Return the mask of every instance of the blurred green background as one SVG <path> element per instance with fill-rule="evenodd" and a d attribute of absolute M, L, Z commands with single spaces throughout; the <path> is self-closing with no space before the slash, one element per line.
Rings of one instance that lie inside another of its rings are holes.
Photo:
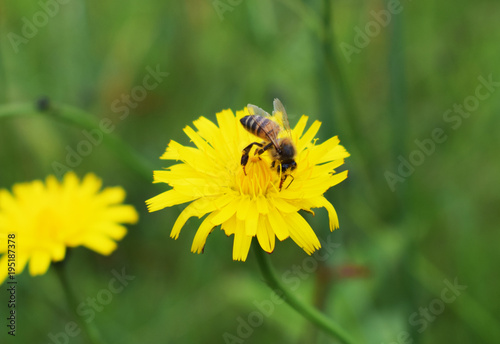
<path fill-rule="evenodd" d="M 315 217 L 304 215 L 321 238 L 339 245 L 318 270 L 301 276 L 295 292 L 337 321 L 361 343 L 500 343 L 500 310 L 498 262 L 500 187 L 499 168 L 500 91 L 495 83 L 475 94 L 481 77 L 500 82 L 498 1 L 299 1 L 197 1 L 181 2 L 19 1 L 4 1 L 0 9 L 0 187 L 10 189 L 14 183 L 39 179 L 55 173 L 54 161 L 66 165 L 67 153 L 86 138 L 81 126 L 58 120 L 54 114 L 81 110 L 90 123 L 110 119 L 116 129 L 73 169 L 81 176 L 92 171 L 102 178 L 105 186 L 123 185 L 127 191 L 127 203 L 135 205 L 140 214 L 139 224 L 131 227 L 116 252 L 107 258 L 80 247 L 65 261 L 74 289 L 82 302 L 107 288 L 115 269 L 136 277 L 97 314 L 93 322 L 107 343 L 224 343 L 224 332 L 237 336 L 239 317 L 246 320 L 271 295 L 260 274 L 252 251 L 246 263 L 231 261 L 232 239 L 217 230 L 209 237 L 204 255 L 190 254 L 191 242 L 200 220 L 190 219 L 176 242 L 168 237 L 173 224 L 184 205 L 149 214 L 143 201 L 168 188 L 152 184 L 152 171 L 169 165 L 158 159 L 171 139 L 190 144 L 181 129 L 202 115 L 214 121 L 216 112 L 228 108 L 240 111 L 248 102 L 270 110 L 274 96 L 286 105 L 292 127 L 303 113 L 322 121 L 320 141 L 337 134 L 352 155 L 346 162 L 349 178 L 326 194 L 338 211 L 341 228 L 330 235 L 325 210 L 319 210 Z M 17 336 L 9 340 L 25 343 L 55 343 L 48 335 L 62 333 L 72 319 L 53 268 L 46 275 L 33 278 L 26 272 L 19 276 Z M 335 343 L 284 304 L 280 304 L 248 337 L 234 343 Z M 307 255 L 290 240 L 278 243 L 271 257 L 280 275 L 304 264 Z M 7 296 L 4 285 L 0 286 L 1 340 L 8 343 L 5 324 Z M 168 74 L 142 95 L 140 88 L 152 68 Z M 467 286 L 452 302 L 442 302 L 453 282 Z M 35 106 L 44 96 L 49 99 L 49 110 L 37 112 Z M 69 343 L 87 343 L 84 333 L 69 339 Z M 442 128 L 441 143 L 431 141 L 436 128 Z M 413 171 L 405 174 L 402 159 L 412 164 Z M 465 104 L 465 118 L 454 104 Z"/>

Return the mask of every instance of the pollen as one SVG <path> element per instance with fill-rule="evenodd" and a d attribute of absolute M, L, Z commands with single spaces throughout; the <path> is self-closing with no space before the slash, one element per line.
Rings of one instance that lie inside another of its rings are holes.
<path fill-rule="evenodd" d="M 237 187 L 241 194 L 256 197 L 260 195 L 266 196 L 269 192 L 277 192 L 279 184 L 279 177 L 277 173 L 271 169 L 270 164 L 271 164 L 270 159 L 264 156 L 259 157 L 255 156 L 251 156 L 244 170 L 242 166 L 237 170 L 236 181 Z"/>

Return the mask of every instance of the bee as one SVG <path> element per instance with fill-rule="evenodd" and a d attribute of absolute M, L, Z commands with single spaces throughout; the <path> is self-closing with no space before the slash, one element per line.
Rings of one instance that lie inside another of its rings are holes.
<path fill-rule="evenodd" d="M 263 140 L 263 142 L 253 142 L 243 149 L 241 160 L 241 165 L 246 176 L 245 167 L 248 161 L 250 151 L 254 145 L 260 147 L 256 152 L 255 156 L 259 156 L 269 150 L 272 160 L 271 168 L 276 168 L 278 173 L 282 175 L 279 187 L 280 191 L 288 175 L 293 179 L 287 187 L 288 188 L 295 178 L 290 174 L 297 166 L 295 161 L 296 149 L 291 136 L 291 132 L 286 112 L 284 107 L 280 100 L 276 98 L 273 103 L 274 108 L 273 115 L 274 116 L 281 112 L 281 120 L 283 126 L 270 119 L 271 115 L 262 109 L 249 103 L 247 107 L 251 115 L 243 117 L 240 121 L 244 128 L 249 132 Z M 286 136 L 279 138 L 281 131 L 286 131 Z"/>

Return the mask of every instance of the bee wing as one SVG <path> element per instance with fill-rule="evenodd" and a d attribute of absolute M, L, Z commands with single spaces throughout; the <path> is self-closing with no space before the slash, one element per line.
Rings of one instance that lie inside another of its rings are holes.
<path fill-rule="evenodd" d="M 266 129 L 257 122 L 257 125 L 262 129 L 266 136 L 269 140 L 276 148 L 278 151 L 280 148 L 278 139 L 278 135 L 280 131 L 279 128 L 279 126 L 274 127 L 276 128 L 271 128 L 271 130 Z"/>
<path fill-rule="evenodd" d="M 286 131 L 288 136 L 290 137 L 291 135 L 291 129 L 289 123 L 287 114 L 285 109 L 283 105 L 279 99 L 275 97 L 273 104 L 274 109 L 273 112 L 273 116 L 278 116 L 277 118 L 282 122 L 282 126 Z"/>
<path fill-rule="evenodd" d="M 263 127 L 257 120 L 256 122 L 260 129 L 264 132 L 266 136 L 273 144 L 276 148 L 279 148 L 278 138 L 279 130 L 267 130 L 269 129 Z M 248 104 L 247 107 L 250 114 L 251 115 L 270 118 L 271 116 L 269 113 L 259 107 L 256 106 L 252 104 Z"/>
<path fill-rule="evenodd" d="M 247 107 L 250 114 L 251 115 L 255 115 L 263 117 L 271 117 L 271 115 L 267 112 L 261 108 L 256 106 L 252 104 L 248 104 Z"/>

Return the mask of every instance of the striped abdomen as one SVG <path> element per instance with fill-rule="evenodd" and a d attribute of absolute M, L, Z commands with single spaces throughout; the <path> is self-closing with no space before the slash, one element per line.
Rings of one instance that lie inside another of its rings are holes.
<path fill-rule="evenodd" d="M 256 115 L 249 115 L 249 116 L 242 117 L 240 121 L 244 128 L 251 133 L 256 136 L 264 140 L 269 141 L 275 142 L 276 139 L 280 131 L 280 126 L 275 122 L 267 118 Z"/>

